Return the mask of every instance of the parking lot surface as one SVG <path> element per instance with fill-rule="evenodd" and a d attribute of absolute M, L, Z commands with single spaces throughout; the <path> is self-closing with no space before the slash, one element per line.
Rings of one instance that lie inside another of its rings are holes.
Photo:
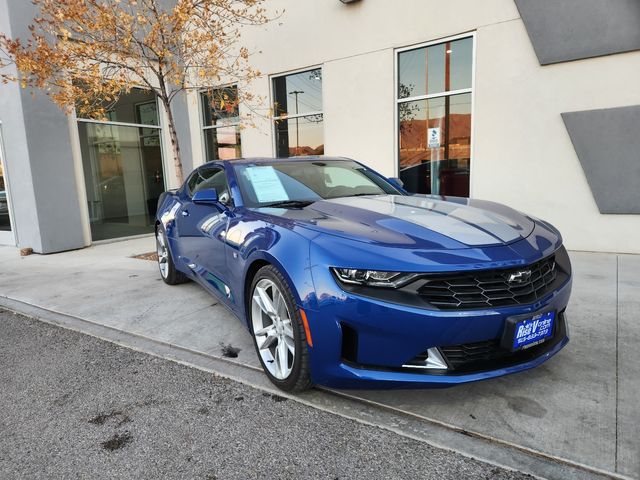
<path fill-rule="evenodd" d="M 637 321 L 640 310 L 640 256 L 578 252 L 570 252 L 574 271 L 573 295 L 567 311 L 571 341 L 564 350 L 539 368 L 502 378 L 444 390 L 384 391 L 341 391 L 356 400 L 374 404 L 503 445 L 529 452 L 534 456 L 610 474 L 640 478 L 640 405 L 637 401 L 640 395 L 640 325 Z M 154 250 L 152 237 L 97 246 L 78 251 L 46 256 L 18 257 L 14 248 L 0 248 L 0 296 L 34 305 L 158 342 L 252 368 L 259 366 L 250 336 L 238 320 L 193 282 L 172 288 L 162 283 L 154 262 L 130 257 Z M 235 358 L 226 357 L 230 346 L 238 354 Z"/>
<path fill-rule="evenodd" d="M 502 469 L 383 430 L 315 409 L 211 374 L 117 346 L 95 338 L 0 310 L 0 440 L 0 478 L 142 478 L 247 479 L 251 478 L 398 479 L 402 478 L 447 479 L 472 478 L 523 479 L 532 477 Z"/>

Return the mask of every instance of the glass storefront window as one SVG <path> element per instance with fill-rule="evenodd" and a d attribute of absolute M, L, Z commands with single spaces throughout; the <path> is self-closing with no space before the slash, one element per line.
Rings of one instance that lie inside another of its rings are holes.
<path fill-rule="evenodd" d="M 206 161 L 219 160 L 226 160 L 239 158 L 242 156 L 241 149 L 241 142 L 240 131 L 237 126 L 232 126 L 228 127 L 222 127 L 207 129 L 203 130 L 205 138 Z"/>
<path fill-rule="evenodd" d="M 320 68 L 306 71 L 274 78 L 273 83 L 276 147 L 276 156 L 281 157 L 315 155 L 322 155 L 324 151 L 322 99 L 322 72 Z"/>
<path fill-rule="evenodd" d="M 277 77 L 273 79 L 274 98 L 274 113 L 276 117 L 322 112 L 322 69 L 315 69 L 298 73 Z"/>
<path fill-rule="evenodd" d="M 203 118 L 203 130 L 205 145 L 205 161 L 236 159 L 242 157 L 241 148 L 240 121 L 237 86 L 231 86 L 215 89 L 201 94 Z"/>
<path fill-rule="evenodd" d="M 473 39 L 471 37 L 407 51 L 400 52 L 398 60 L 398 73 L 399 77 L 398 90 L 398 98 L 404 98 L 436 94 L 445 92 L 471 88 L 472 76 Z"/>
<path fill-rule="evenodd" d="M 408 190 L 419 193 L 430 193 L 447 195 L 468 196 L 469 190 L 470 147 L 471 129 L 471 94 L 462 94 L 400 104 L 399 151 L 402 178 Z"/>
<path fill-rule="evenodd" d="M 317 115 L 297 117 L 278 120 L 275 121 L 277 148 L 279 157 L 297 156 L 320 155 L 324 154 L 323 135 L 323 117 L 321 113 Z"/>
<path fill-rule="evenodd" d="M 157 112 L 157 104 L 155 94 L 150 91 L 137 88 L 133 88 L 130 92 L 119 97 L 117 101 L 113 102 L 103 102 L 102 106 L 104 107 L 106 114 L 104 119 L 99 116 L 92 116 L 80 117 L 83 119 L 101 121 L 159 126 L 159 118 Z"/>
<path fill-rule="evenodd" d="M 122 96 L 110 111 L 109 121 L 93 121 L 79 118 L 78 124 L 92 234 L 93 240 L 123 237 L 153 232 L 153 225 L 159 196 L 165 189 L 163 171 L 161 141 L 157 104 L 154 93 L 135 90 L 131 94 Z M 115 121 L 134 125 L 118 125 Z"/>
<path fill-rule="evenodd" d="M 203 122 L 204 126 L 230 125 L 239 123 L 240 119 L 239 115 L 238 94 L 237 86 L 231 86 L 213 89 L 209 92 L 204 92 L 201 94 L 203 110 Z"/>
<path fill-rule="evenodd" d="M 2 142 L 0 138 L 0 231 L 11 231 L 11 226 L 9 212 L 8 199 L 7 188 L 5 182 L 4 170 L 2 160 Z"/>
<path fill-rule="evenodd" d="M 471 37 L 398 53 L 398 139 L 400 176 L 409 192 L 461 196 L 467 197 L 469 193 L 471 150 L 471 81 L 473 41 Z"/>

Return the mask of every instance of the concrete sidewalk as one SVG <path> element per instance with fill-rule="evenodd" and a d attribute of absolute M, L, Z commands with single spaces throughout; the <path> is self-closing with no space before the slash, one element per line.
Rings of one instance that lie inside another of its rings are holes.
<path fill-rule="evenodd" d="M 569 465 L 581 465 L 596 470 L 640 479 L 640 351 L 637 347 L 640 338 L 640 256 L 571 252 L 574 269 L 574 292 L 568 311 L 571 339 L 570 345 L 554 358 L 537 369 L 503 378 L 444 390 L 390 391 L 357 391 L 339 392 L 364 405 L 362 409 L 377 405 L 407 414 L 414 420 L 423 421 L 488 441 L 492 444 Z M 234 316 L 194 283 L 171 288 L 161 282 L 155 263 L 129 257 L 154 250 L 153 238 L 148 237 L 49 256 L 18 257 L 14 248 L 0 248 L 0 296 L 141 336 L 165 344 L 219 358 L 229 345 L 240 349 L 238 357 L 226 359 L 254 369 L 259 367 L 249 335 Z M 400 419 L 396 428 L 402 430 L 404 420 Z"/>

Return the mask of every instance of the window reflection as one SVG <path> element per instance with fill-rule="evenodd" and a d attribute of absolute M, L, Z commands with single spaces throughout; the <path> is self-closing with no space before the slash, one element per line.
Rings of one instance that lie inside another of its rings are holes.
<path fill-rule="evenodd" d="M 237 86 L 217 88 L 202 94 L 203 126 L 209 126 L 238 124 L 240 120 L 239 114 L 238 93 Z"/>
<path fill-rule="evenodd" d="M 411 192 L 463 196 L 469 196 L 469 182 L 471 127 L 471 94 L 462 94 L 404 103 L 399 105 L 399 144 L 400 174 L 406 188 Z"/>
<path fill-rule="evenodd" d="M 133 88 L 130 92 L 119 97 L 117 101 L 113 102 L 106 101 L 102 103 L 106 113 L 104 117 L 93 115 L 78 117 L 95 120 L 99 120 L 124 123 L 149 125 L 158 126 L 159 122 L 157 111 L 157 104 L 154 92 L 137 88 Z"/>
<path fill-rule="evenodd" d="M 205 149 L 206 161 L 235 159 L 242 157 L 241 148 L 240 121 L 238 95 L 237 86 L 230 86 L 210 90 L 201 94 L 203 117 L 203 131 L 205 142 Z"/>
<path fill-rule="evenodd" d="M 467 37 L 398 53 L 398 136 L 400 176 L 409 192 L 462 196 L 469 196 L 470 147 L 471 139 L 471 97 L 473 54 L 473 37 Z"/>
<path fill-rule="evenodd" d="M 218 160 L 227 160 L 241 158 L 241 145 L 240 132 L 237 126 L 230 127 L 222 127 L 204 130 L 205 139 L 206 157 L 207 161 Z"/>
<path fill-rule="evenodd" d="M 274 88 L 274 112 L 275 116 L 279 116 L 303 114 L 322 111 L 322 72 L 320 68 L 308 71 L 274 78 L 273 82 Z"/>
<path fill-rule="evenodd" d="M 314 69 L 307 71 L 279 77 L 273 79 L 276 148 L 277 157 L 313 155 L 320 155 L 324 152 L 322 100 L 322 69 Z"/>
<path fill-rule="evenodd" d="M 10 231 L 11 229 L 9 213 L 7 194 L 6 190 L 4 174 L 3 166 L 0 159 L 0 231 Z M 2 144 L 0 141 L 0 148 L 2 148 Z"/>
<path fill-rule="evenodd" d="M 462 89 L 471 88 L 472 80 L 472 68 L 473 38 L 466 38 L 399 53 L 398 62 L 398 74 L 399 78 L 398 91 L 398 99 L 433 94 Z"/>
<path fill-rule="evenodd" d="M 279 157 L 314 155 L 320 155 L 324 154 L 323 134 L 323 117 L 321 114 L 309 116 L 290 118 L 276 121 L 276 133 L 277 153 Z"/>

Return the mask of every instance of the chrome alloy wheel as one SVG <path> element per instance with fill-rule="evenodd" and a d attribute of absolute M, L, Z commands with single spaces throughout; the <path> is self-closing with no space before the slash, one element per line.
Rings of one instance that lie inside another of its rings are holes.
<path fill-rule="evenodd" d="M 156 240 L 158 263 L 160 271 L 163 278 L 167 278 L 169 271 L 169 255 L 164 236 L 162 231 L 159 228 L 156 234 Z"/>
<path fill-rule="evenodd" d="M 295 343 L 291 317 L 284 298 L 275 283 L 268 279 L 264 278 L 256 284 L 252 294 L 251 314 L 253 330 L 258 349 L 264 364 L 272 376 L 279 380 L 287 379 L 292 372 L 295 356 Z"/>

